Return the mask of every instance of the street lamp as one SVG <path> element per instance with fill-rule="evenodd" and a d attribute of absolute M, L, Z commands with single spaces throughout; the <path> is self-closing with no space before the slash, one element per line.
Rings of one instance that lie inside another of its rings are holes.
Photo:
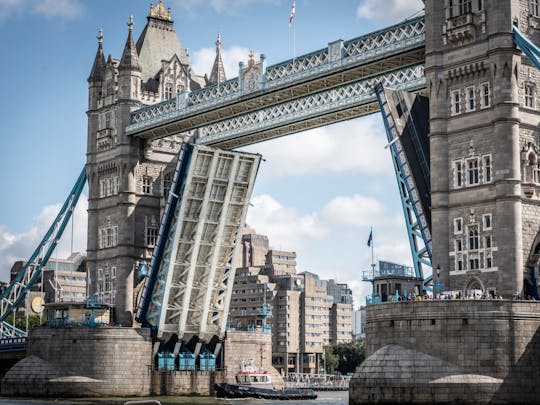
<path fill-rule="evenodd" d="M 435 285 L 436 290 L 437 294 L 439 294 L 440 296 L 441 288 L 444 285 L 440 283 L 440 265 L 437 265 L 436 271 L 437 277 L 437 281 Z"/>

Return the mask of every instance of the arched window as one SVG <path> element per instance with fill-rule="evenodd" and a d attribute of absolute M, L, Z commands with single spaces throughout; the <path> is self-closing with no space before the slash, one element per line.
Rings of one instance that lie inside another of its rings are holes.
<path fill-rule="evenodd" d="M 165 91 L 164 96 L 165 100 L 171 99 L 173 94 L 173 88 L 172 84 L 166 84 L 165 87 Z"/>

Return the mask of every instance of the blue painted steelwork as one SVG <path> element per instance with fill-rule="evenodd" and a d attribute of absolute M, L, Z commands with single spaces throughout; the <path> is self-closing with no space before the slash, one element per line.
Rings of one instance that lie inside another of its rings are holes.
<path fill-rule="evenodd" d="M 520 47 L 522 51 L 537 68 L 540 69 L 540 49 L 534 44 L 520 31 L 515 24 L 513 27 L 513 36 L 515 44 Z"/>
<path fill-rule="evenodd" d="M 388 102 L 384 93 L 384 86 L 380 83 L 376 86 L 375 91 L 381 110 L 384 124 L 390 146 L 391 154 L 399 190 L 401 202 L 405 219 L 409 243 L 411 250 L 416 277 L 424 280 L 422 265 L 432 268 L 431 261 L 432 257 L 431 248 L 431 233 L 424 211 L 430 208 L 422 206 L 416 186 L 407 158 L 400 143 L 394 121 L 389 109 Z M 419 239 L 423 240 L 424 247 L 420 248 L 419 243 Z"/>
<path fill-rule="evenodd" d="M 151 298 L 155 303 L 157 308 L 162 309 L 162 304 L 159 300 L 158 296 L 162 297 L 163 285 L 161 287 L 153 297 L 152 292 L 155 286 L 158 274 L 167 246 L 167 241 L 170 237 L 170 231 L 177 205 L 181 198 L 184 191 L 186 174 L 187 174 L 193 150 L 193 145 L 188 143 L 183 143 L 180 150 L 174 176 L 163 215 L 158 235 L 156 246 L 154 250 L 150 264 L 149 273 L 146 278 L 141 297 L 141 301 L 135 318 L 139 322 L 147 323 L 147 313 Z M 150 326 L 157 328 L 157 322 L 153 322 Z M 152 314 L 152 317 L 159 319 L 159 314 Z M 168 244 L 170 250 L 172 244 Z M 167 270 L 170 267 L 166 266 Z"/>
<path fill-rule="evenodd" d="M 25 298 L 26 294 L 37 281 L 41 273 L 42 268 L 46 265 L 65 229 L 71 217 L 81 193 L 86 183 L 86 170 L 83 168 L 75 184 L 69 194 L 60 211 L 44 237 L 23 268 L 0 297 L 0 324 L 4 334 L 8 334 L 12 336 L 20 336 L 22 332 L 18 329 L 13 327 L 6 322 L 9 315 L 22 303 Z"/>

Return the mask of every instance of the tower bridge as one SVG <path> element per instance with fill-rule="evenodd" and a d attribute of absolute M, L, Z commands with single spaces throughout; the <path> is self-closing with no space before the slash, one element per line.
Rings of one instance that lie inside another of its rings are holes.
<path fill-rule="evenodd" d="M 540 139 L 538 106 L 540 21 L 538 1 L 425 0 L 425 15 L 352 40 L 330 42 L 326 48 L 268 67 L 264 55 L 239 65 L 239 77 L 225 81 L 218 38 L 214 67 L 209 78 L 196 75 L 189 67 L 189 57 L 176 35 L 171 15 L 161 2 L 151 8 L 143 34 L 134 41 L 132 20 L 121 59 L 105 58 L 102 34 L 88 81 L 89 93 L 87 162 L 74 191 L 88 178 L 89 192 L 88 227 L 88 269 L 90 294 L 113 307 L 115 321 L 125 326 L 150 326 L 161 339 L 199 339 L 204 342 L 223 337 L 234 274 L 235 255 L 260 157 L 232 149 L 382 110 L 416 271 L 422 277 L 421 265 L 441 267 L 437 281 L 450 291 L 477 289 L 503 296 L 503 302 L 399 303 L 368 307 L 369 360 L 352 383 L 351 402 L 454 400 L 460 388 L 473 404 L 485 399 L 532 398 L 539 393 L 537 365 L 540 309 L 536 303 L 514 302 L 524 294 L 537 297 L 540 242 Z M 22 333 L 7 323 L 7 317 L 39 275 L 40 267 L 29 267 L 1 297 L 3 335 Z M 392 375 L 401 375 L 401 361 L 387 376 L 384 369 L 373 378 L 368 371 L 396 357 L 420 365 L 407 380 L 396 382 Z M 64 227 L 75 197 L 72 192 L 50 232 Z M 492 321 L 498 336 L 492 337 L 482 325 L 483 318 Z M 424 346 L 421 335 L 439 343 Z M 49 233 L 41 245 L 55 245 Z M 450 349 L 441 346 L 447 332 Z M 150 261 L 148 276 L 141 272 Z M 426 107 L 414 113 L 415 104 Z"/>

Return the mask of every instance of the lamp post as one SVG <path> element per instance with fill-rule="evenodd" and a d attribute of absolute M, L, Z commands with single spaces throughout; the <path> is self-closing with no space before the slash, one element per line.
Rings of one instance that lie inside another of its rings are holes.
<path fill-rule="evenodd" d="M 435 283 L 436 293 L 440 295 L 441 289 L 441 287 L 444 285 L 440 283 L 440 265 L 437 265 L 436 271 L 437 277 L 437 282 Z"/>

